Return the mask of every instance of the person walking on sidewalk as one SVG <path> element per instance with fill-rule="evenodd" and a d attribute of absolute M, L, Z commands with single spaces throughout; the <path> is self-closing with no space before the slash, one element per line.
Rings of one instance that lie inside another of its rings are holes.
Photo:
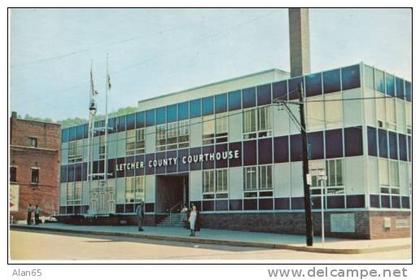
<path fill-rule="evenodd" d="M 140 202 L 136 209 L 137 220 L 138 224 L 138 231 L 144 231 L 143 227 L 144 219 L 144 204 L 143 200 L 140 200 Z"/>
<path fill-rule="evenodd" d="M 40 220 L 39 218 L 41 210 L 38 205 L 36 205 L 34 210 L 35 216 L 35 224 L 37 225 L 42 222 Z"/>
<path fill-rule="evenodd" d="M 190 236 L 196 236 L 200 230 L 200 217 L 199 212 L 194 204 L 190 213 L 189 219 L 190 227 L 191 233 L 190 231 Z"/>
<path fill-rule="evenodd" d="M 27 209 L 27 225 L 31 225 L 32 221 L 32 213 L 34 210 L 34 209 L 30 203 Z"/>
<path fill-rule="evenodd" d="M 187 230 L 188 228 L 188 209 L 187 205 L 184 204 L 184 205 L 180 212 L 181 214 L 181 220 L 183 224 L 183 225 Z"/>

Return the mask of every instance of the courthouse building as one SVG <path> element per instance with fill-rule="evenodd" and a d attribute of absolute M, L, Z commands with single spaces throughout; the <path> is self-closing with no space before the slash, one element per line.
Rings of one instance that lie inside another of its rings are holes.
<path fill-rule="evenodd" d="M 412 88 L 410 82 L 362 63 L 336 69 L 290 78 L 288 73 L 274 69 L 139 101 L 138 112 L 109 119 L 110 131 L 108 137 L 108 181 L 93 176 L 91 183 L 87 180 L 88 142 L 88 124 L 63 129 L 61 149 L 60 218 L 65 222 L 132 224 L 136 203 L 145 200 L 146 224 L 158 225 L 162 219 L 181 204 L 196 205 L 201 212 L 203 227 L 210 228 L 304 234 L 305 229 L 302 164 L 302 146 L 300 130 L 283 101 L 299 121 L 298 105 L 299 85 L 302 84 L 305 98 L 305 115 L 308 135 L 309 167 L 315 233 L 319 235 L 322 181 L 316 179 L 320 169 L 325 171 L 325 220 L 327 236 L 343 236 L 359 238 L 409 237 L 411 221 L 412 158 L 411 154 L 412 124 Z M 104 173 L 105 142 L 103 132 L 99 132 L 93 139 L 93 173 Z M 104 121 L 97 121 L 95 126 L 104 126 Z"/>

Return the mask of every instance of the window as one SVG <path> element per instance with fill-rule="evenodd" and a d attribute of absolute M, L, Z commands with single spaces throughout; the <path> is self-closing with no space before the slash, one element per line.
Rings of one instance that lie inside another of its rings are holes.
<path fill-rule="evenodd" d="M 143 176 L 137 176 L 133 177 L 128 177 L 126 178 L 125 199 L 126 203 L 135 203 L 141 201 L 139 200 L 144 200 L 145 181 L 145 177 Z"/>
<path fill-rule="evenodd" d="M 380 189 L 381 193 L 386 194 L 399 194 L 399 166 L 398 161 L 383 159 L 379 159 L 379 177 Z"/>
<path fill-rule="evenodd" d="M 31 168 L 31 184 L 33 184 L 37 185 L 39 182 L 39 169 L 37 168 Z"/>
<path fill-rule="evenodd" d="M 368 144 L 368 155 L 375 156 L 377 156 L 377 133 L 375 128 L 369 127 L 367 128 Z"/>
<path fill-rule="evenodd" d="M 257 89 L 257 105 L 259 106 L 269 104 L 271 104 L 271 84 L 265 84 L 267 85 L 258 86 Z"/>
<path fill-rule="evenodd" d="M 167 122 L 169 123 L 178 121 L 177 120 L 177 106 L 176 104 L 167 107 Z"/>
<path fill-rule="evenodd" d="M 176 149 L 178 140 L 177 137 L 177 132 L 178 128 L 177 126 L 177 122 L 171 122 L 173 123 L 168 123 L 167 128 L 167 137 L 166 141 L 167 145 L 167 149 Z"/>
<path fill-rule="evenodd" d="M 203 199 L 225 198 L 229 197 L 228 196 L 228 169 L 218 169 L 214 170 L 203 171 Z"/>
<path fill-rule="evenodd" d="M 28 140 L 29 138 L 29 146 L 32 147 L 38 147 L 38 145 L 37 138 L 33 137 L 29 137 Z"/>
<path fill-rule="evenodd" d="M 126 116 L 126 129 L 129 130 L 134 129 L 136 124 L 136 116 L 135 114 L 131 114 Z"/>
<path fill-rule="evenodd" d="M 255 88 L 249 88 L 242 90 L 242 98 L 243 108 L 255 107 L 256 103 L 256 97 Z"/>
<path fill-rule="evenodd" d="M 404 99 L 404 81 L 401 79 L 399 78 L 397 78 L 395 79 L 396 83 L 396 96 L 401 99 Z"/>
<path fill-rule="evenodd" d="M 178 147 L 180 148 L 189 146 L 189 120 L 186 120 L 178 122 Z"/>
<path fill-rule="evenodd" d="M 328 160 L 326 163 L 327 185 L 327 193 L 332 194 L 339 194 L 344 193 L 343 180 L 343 172 L 342 159 L 337 159 L 335 160 Z"/>
<path fill-rule="evenodd" d="M 227 169 L 220 169 L 216 170 L 216 192 L 219 193 L 227 193 L 228 178 L 227 175 Z"/>
<path fill-rule="evenodd" d="M 139 129 L 127 131 L 126 150 L 126 154 L 128 155 L 132 155 L 141 154 L 145 153 L 145 129 L 143 128 L 139 128 Z"/>
<path fill-rule="evenodd" d="M 375 87 L 376 91 L 378 91 L 382 93 L 385 93 L 385 83 L 384 72 L 379 70 L 375 69 Z"/>
<path fill-rule="evenodd" d="M 215 186 L 214 177 L 215 171 L 213 170 L 209 170 L 207 171 L 203 171 L 202 173 L 203 179 L 202 177 L 203 183 L 203 198 L 206 199 L 212 199 L 214 198 Z"/>
<path fill-rule="evenodd" d="M 295 78 L 288 80 L 289 96 L 289 100 L 295 99 L 299 99 L 299 98 L 301 87 L 302 85 L 302 90 L 304 90 L 303 87 L 303 79 L 302 77 L 298 77 L 296 78 Z"/>
<path fill-rule="evenodd" d="M 228 117 L 227 113 L 221 113 L 215 115 L 215 131 L 216 143 L 228 142 Z"/>
<path fill-rule="evenodd" d="M 211 96 L 202 99 L 202 112 L 203 116 L 205 115 L 209 115 L 214 113 L 214 98 L 215 97 Z"/>
<path fill-rule="evenodd" d="M 244 196 L 249 198 L 254 197 L 270 197 L 273 195 L 272 174 L 272 165 L 265 165 L 263 166 L 244 167 L 243 171 L 244 189 Z"/>
<path fill-rule="evenodd" d="M 395 96 L 395 85 L 394 76 L 387 74 L 386 75 L 386 94 L 389 96 Z"/>
<path fill-rule="evenodd" d="M 189 118 L 189 102 L 185 102 L 183 103 L 179 103 L 178 106 L 178 120 L 184 120 Z"/>
<path fill-rule="evenodd" d="M 201 99 L 195 99 L 197 100 L 190 101 L 189 106 L 190 104 L 190 116 L 191 118 L 200 117 L 201 115 Z"/>
<path fill-rule="evenodd" d="M 83 140 L 76 140 L 78 141 L 73 141 L 69 142 L 68 149 L 68 162 L 73 163 L 82 161 L 83 147 Z"/>
<path fill-rule="evenodd" d="M 156 150 L 160 151 L 166 149 L 166 137 L 167 139 L 166 132 L 166 124 L 164 124 L 156 126 Z"/>
<path fill-rule="evenodd" d="M 202 122 L 203 144 L 209 144 L 214 143 L 215 129 L 215 119 L 214 115 L 209 115 L 211 116 L 204 116 Z"/>
<path fill-rule="evenodd" d="M 220 94 L 215 97 L 215 113 L 222 113 L 227 111 L 227 94 Z"/>
<path fill-rule="evenodd" d="M 105 138 L 104 136 L 100 136 L 99 139 L 99 144 L 98 146 L 99 150 L 98 155 L 99 153 L 99 159 L 104 159 L 105 157 Z"/>
<path fill-rule="evenodd" d="M 362 131 L 362 127 L 348 127 L 344 129 L 345 143 L 345 155 L 348 156 L 354 156 L 363 155 L 363 148 Z"/>
<path fill-rule="evenodd" d="M 287 81 L 283 81 L 279 82 L 273 83 L 273 100 L 277 99 L 278 100 L 287 100 Z"/>
<path fill-rule="evenodd" d="M 79 204 L 81 203 L 82 193 L 82 182 L 76 182 L 74 185 L 74 189 L 73 204 Z"/>
<path fill-rule="evenodd" d="M 258 137 L 266 137 L 272 135 L 272 111 L 270 105 L 265 107 L 261 107 L 256 109 L 247 110 L 243 112 L 243 129 L 244 139 L 250 139 Z"/>
<path fill-rule="evenodd" d="M 156 109 L 156 124 L 162 124 L 166 123 L 166 107 L 164 107 Z"/>
<path fill-rule="evenodd" d="M 365 65 L 364 66 L 364 80 L 365 86 L 371 89 L 374 89 L 374 69 L 372 67 Z"/>
<path fill-rule="evenodd" d="M 155 125 L 155 110 L 148 110 L 146 113 L 146 126 L 151 126 Z"/>
<path fill-rule="evenodd" d="M 412 86 L 410 82 L 406 81 L 405 82 L 405 96 L 407 101 L 411 102 L 412 100 Z"/>
<path fill-rule="evenodd" d="M 67 205 L 73 205 L 74 203 L 74 183 L 69 183 L 67 184 L 66 193 L 67 201 Z"/>
<path fill-rule="evenodd" d="M 16 180 L 17 176 L 17 168 L 13 166 L 11 166 L 10 169 L 10 182 L 16 182 L 17 178 Z"/>

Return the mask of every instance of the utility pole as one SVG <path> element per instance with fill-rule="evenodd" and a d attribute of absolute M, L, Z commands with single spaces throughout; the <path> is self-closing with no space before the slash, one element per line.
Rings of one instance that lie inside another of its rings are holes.
<path fill-rule="evenodd" d="M 306 242 L 307 246 L 313 246 L 313 236 L 312 209 L 310 193 L 310 189 L 307 181 L 307 174 L 309 174 L 308 162 L 307 139 L 306 126 L 304 112 L 303 87 L 301 82 L 298 89 L 299 91 L 299 105 L 300 119 L 300 123 L 302 142 L 302 156 L 303 176 L 304 198 L 305 215 L 306 227 Z"/>

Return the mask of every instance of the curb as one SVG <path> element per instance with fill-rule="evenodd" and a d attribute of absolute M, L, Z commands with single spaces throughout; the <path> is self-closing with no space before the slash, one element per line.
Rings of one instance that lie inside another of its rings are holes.
<path fill-rule="evenodd" d="M 113 236 L 126 237 L 144 239 L 169 241 L 186 242 L 201 244 L 224 245 L 232 246 L 251 247 L 273 249 L 281 249 L 316 253 L 339 254 L 358 254 L 380 252 L 403 249 L 407 249 L 411 248 L 411 244 L 364 248 L 333 248 L 311 247 L 295 245 L 281 244 L 267 243 L 247 241 L 221 240 L 196 237 L 190 238 L 192 237 L 168 236 L 147 234 L 141 233 L 142 234 L 126 232 L 107 232 L 91 230 L 87 231 L 85 230 L 71 229 L 49 228 L 38 227 L 23 225 L 10 225 L 10 229 L 25 231 L 44 232 L 68 233 L 90 235 Z"/>

